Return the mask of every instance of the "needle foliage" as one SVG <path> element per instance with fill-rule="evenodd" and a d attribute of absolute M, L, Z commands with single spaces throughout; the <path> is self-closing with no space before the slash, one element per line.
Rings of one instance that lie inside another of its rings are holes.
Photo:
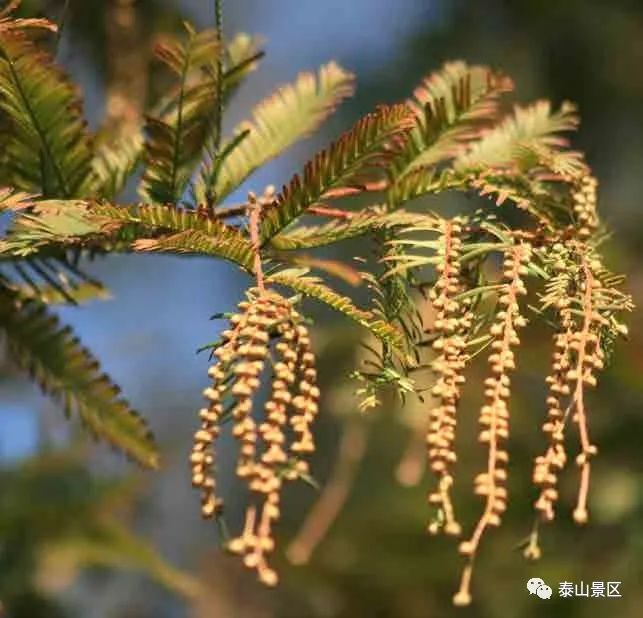
<path fill-rule="evenodd" d="M 268 586 L 278 581 L 267 560 L 274 548 L 273 527 L 280 516 L 280 493 L 285 482 L 310 479 L 307 456 L 315 447 L 313 421 L 325 404 L 316 382 L 315 355 L 304 298 L 319 302 L 363 330 L 370 357 L 368 369 L 356 368 L 362 410 L 378 405 L 381 390 L 393 388 L 403 401 L 416 394 L 426 405 L 427 466 L 435 478 L 429 497 L 428 531 L 462 537 L 463 575 L 453 601 L 461 606 L 470 603 L 473 565 L 486 531 L 500 525 L 506 506 L 513 372 L 521 370 L 521 331 L 539 320 L 551 328 L 552 363 L 546 401 L 534 405 L 535 424 L 543 426 L 543 454 L 534 461 L 535 514 L 543 523 L 555 518 L 558 478 L 570 457 L 568 434 L 577 434 L 577 451 L 570 454 L 580 479 L 574 521 L 585 524 L 591 467 L 598 449 L 591 441 L 586 391 L 596 385 L 617 339 L 628 332 L 621 315 L 633 308 L 621 277 L 611 273 L 602 256 L 607 234 L 598 210 L 598 183 L 582 153 L 569 147 L 569 135 L 580 123 L 574 104 L 539 101 L 522 107 L 511 103 L 512 80 L 500 71 L 459 61 L 448 63 L 426 77 L 406 101 L 376 108 L 301 166 L 301 172 L 270 187 L 253 187 L 253 172 L 319 127 L 354 89 L 354 76 L 333 62 L 275 88 L 230 135 L 221 135 L 222 116 L 240 83 L 255 69 L 262 55 L 254 38 L 242 34 L 224 41 L 219 28 L 199 32 L 187 25 L 183 37 L 157 46 L 155 55 L 167 71 L 163 94 L 127 132 L 87 129 L 80 92 L 49 51 L 55 25 L 44 20 L 17 20 L 6 10 L 0 17 L 0 113 L 3 130 L 0 208 L 12 220 L 0 243 L 0 331 L 12 360 L 91 432 L 145 466 L 157 467 L 159 456 L 151 432 L 67 326 L 61 325 L 48 306 L 55 302 L 78 303 L 105 291 L 82 271 L 83 256 L 146 252 L 199 255 L 231 262 L 247 275 L 248 289 L 212 351 L 213 364 L 191 456 L 193 483 L 201 491 L 203 516 L 221 518 L 225 505 L 216 488 L 217 438 L 229 427 L 240 445 L 236 473 L 249 489 L 245 528 L 229 545 Z M 457 426 L 476 416 L 487 463 L 473 483 L 483 505 L 477 524 L 467 533 L 454 507 Z M 317 249 L 362 242 L 365 237 L 371 249 L 358 267 L 315 256 Z M 455 215 L 442 209 L 440 196 L 446 192 L 463 193 L 471 204 Z M 466 368 L 479 353 L 487 356 L 487 376 L 482 383 L 468 382 Z M 460 409 L 461 392 L 469 387 L 485 394 L 481 410 Z M 123 188 L 132 178 L 140 178 L 138 204 L 119 202 Z M 242 203 L 230 204 L 225 199 L 242 186 L 254 189 Z M 425 368 L 433 377 L 429 395 L 415 377 Z M 366 289 L 347 296 L 341 278 Z M 267 402 L 258 397 L 264 380 L 268 386 Z M 534 538 L 527 552 L 533 558 L 539 551 Z"/>

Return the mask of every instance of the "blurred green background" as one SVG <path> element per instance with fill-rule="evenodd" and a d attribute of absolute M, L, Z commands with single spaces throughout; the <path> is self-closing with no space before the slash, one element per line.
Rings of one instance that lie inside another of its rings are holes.
<path fill-rule="evenodd" d="M 549 350 L 547 332 L 535 328 L 525 338 L 513 406 L 509 510 L 503 527 L 488 534 L 476 566 L 474 604 L 463 610 L 450 607 L 461 567 L 454 542 L 426 536 L 428 479 L 415 475 L 413 440 L 425 409 L 417 405 L 401 416 L 391 404 L 367 418 L 358 417 L 346 375 L 356 362 L 349 334 L 321 315 L 314 332 L 325 393 L 314 470 L 322 484 L 332 473 L 341 443 L 349 447 L 340 472 L 353 480 L 349 500 L 308 565 L 296 567 L 279 557 L 282 585 L 266 591 L 218 549 L 217 529 L 198 520 L 198 497 L 189 486 L 187 455 L 206 378 L 207 358 L 194 350 L 217 336 L 209 315 L 233 307 L 247 283 L 226 266 L 202 260 L 140 256 L 111 258 L 89 266 L 114 292 L 110 301 L 62 311 L 137 407 L 149 418 L 164 452 L 164 469 L 158 474 L 141 474 L 104 447 L 90 445 L 65 423 L 59 412 L 8 366 L 0 363 L 0 595 L 15 618 L 437 618 L 454 615 L 482 618 L 642 616 L 643 594 L 643 323 L 637 311 L 630 317 L 630 343 L 620 345 L 591 400 L 591 428 L 601 452 L 594 467 L 590 523 L 580 530 L 571 523 L 576 477 L 572 467 L 564 475 L 558 521 L 542 530 L 543 559 L 527 563 L 517 548 L 531 528 L 531 460 L 544 447 L 540 433 Z M 515 80 L 519 102 L 542 98 L 576 101 L 584 121 L 574 143 L 585 152 L 600 182 L 600 213 L 614 233 L 607 253 L 611 268 L 628 274 L 628 285 L 638 306 L 643 305 L 643 221 L 639 204 L 643 189 L 643 5 L 639 0 L 475 1 L 455 0 L 228 0 L 225 4 L 225 33 L 241 30 L 265 36 L 267 55 L 258 73 L 243 87 L 228 109 L 228 130 L 275 86 L 332 58 L 358 75 L 358 92 L 319 133 L 253 177 L 246 187 L 260 190 L 267 182 L 283 183 L 313 152 L 378 103 L 405 99 L 423 76 L 450 58 L 504 68 Z M 83 86 L 89 119 L 95 125 L 103 115 L 104 92 L 115 50 L 105 47 L 116 1 L 72 0 L 60 58 Z M 144 59 L 157 33 L 177 30 L 184 18 L 206 27 L 214 21 L 212 1 L 141 0 L 132 4 L 138 20 L 137 53 Z M 473 524 L 482 505 L 470 495 L 472 479 L 483 457 L 475 446 L 478 376 L 474 368 L 461 414 L 458 506 L 466 523 Z M 556 589 L 559 582 L 621 581 L 621 599 L 552 599 L 544 602 L 526 593 L 525 582 L 539 576 Z M 291 489 L 279 537 L 285 550 L 317 496 L 306 486 Z M 228 476 L 223 480 L 234 526 L 243 506 Z M 23 8 L 59 16 L 63 2 L 30 0 Z M 432 199 L 430 208 L 447 207 L 443 197 Z"/>

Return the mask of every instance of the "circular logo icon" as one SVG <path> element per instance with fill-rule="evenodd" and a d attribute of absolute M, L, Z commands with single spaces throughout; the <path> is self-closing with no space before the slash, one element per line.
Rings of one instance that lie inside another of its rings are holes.
<path fill-rule="evenodd" d="M 544 581 L 540 578 L 532 578 L 528 580 L 526 587 L 530 594 L 536 594 L 539 587 L 545 585 Z"/>
<path fill-rule="evenodd" d="M 535 577 L 528 580 L 526 585 L 527 589 L 531 595 L 537 595 L 541 599 L 550 599 L 552 595 L 552 588 L 545 584 L 544 580 L 540 578 Z"/>

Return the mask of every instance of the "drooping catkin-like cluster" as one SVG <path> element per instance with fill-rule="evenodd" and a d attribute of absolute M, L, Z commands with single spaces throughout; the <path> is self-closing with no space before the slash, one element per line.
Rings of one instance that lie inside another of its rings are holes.
<path fill-rule="evenodd" d="M 609 320 L 601 314 L 602 285 L 597 277 L 603 271 L 600 262 L 593 256 L 590 248 L 583 244 L 572 242 L 569 247 L 559 246 L 552 249 L 552 266 L 553 282 L 549 295 L 544 299 L 558 309 L 560 328 L 554 339 L 555 348 L 551 375 L 547 377 L 549 392 L 547 400 L 548 417 L 542 428 L 549 441 L 545 454 L 536 458 L 533 477 L 534 483 L 541 491 L 534 507 L 544 521 L 551 521 L 554 516 L 554 506 L 558 496 L 556 488 L 558 472 L 564 467 L 567 458 L 563 444 L 565 427 L 570 416 L 578 428 L 581 450 L 576 459 L 576 464 L 580 469 L 580 481 L 577 505 L 572 516 L 577 523 L 585 523 L 588 518 L 587 504 L 590 470 L 590 459 L 598 451 L 590 441 L 585 403 L 585 387 L 596 385 L 596 372 L 602 369 L 604 364 L 604 353 L 600 344 L 600 333 L 603 328 L 609 325 Z"/>
<path fill-rule="evenodd" d="M 542 250 L 548 257 L 553 282 L 552 286 L 553 294 L 546 302 L 554 306 L 558 315 L 559 330 L 554 336 L 554 350 L 552 356 L 552 371 L 545 379 L 549 389 L 546 400 L 547 416 L 542 428 L 548 443 L 545 453 L 535 458 L 532 480 L 534 484 L 540 491 L 534 507 L 541 520 L 550 522 L 555 516 L 555 505 L 558 499 L 558 476 L 566 464 L 568 459 L 564 444 L 566 427 L 569 414 L 568 402 L 571 391 L 568 376 L 572 361 L 572 348 L 571 344 L 576 327 L 572 306 L 572 288 L 576 285 L 574 273 L 575 269 L 570 268 L 568 248 L 561 244 L 557 244 L 552 247 Z"/>
<path fill-rule="evenodd" d="M 578 237 L 586 239 L 592 235 L 598 227 L 599 221 L 597 210 L 597 192 L 598 182 L 596 178 L 590 175 L 585 175 L 576 184 L 572 192 L 573 210 L 578 226 Z"/>
<path fill-rule="evenodd" d="M 457 295 L 463 291 L 460 260 L 462 241 L 463 222 L 458 218 L 451 220 L 444 220 L 438 251 L 439 262 L 436 266 L 439 277 L 428 295 L 437 314 L 432 328 L 437 335 L 432 345 L 437 355 L 430 366 L 437 378 L 431 392 L 437 403 L 430 411 L 427 441 L 429 467 L 438 479 L 437 488 L 428 495 L 429 503 L 438 508 L 438 518 L 429 524 L 429 532 L 434 534 L 442 530 L 447 534 L 456 536 L 460 534 L 461 528 L 455 517 L 450 492 L 453 482 L 452 467 L 456 460 L 454 445 L 457 408 L 464 377 L 466 342 L 465 334 L 471 326 L 471 316 L 468 310 L 470 299 L 457 300 Z"/>
<path fill-rule="evenodd" d="M 295 395 L 291 402 L 294 413 L 290 418 L 290 425 L 297 439 L 289 446 L 293 456 L 308 455 L 314 451 L 314 441 L 311 428 L 318 411 L 319 389 L 316 385 L 317 373 L 315 367 L 315 357 L 311 347 L 310 337 L 307 329 L 302 325 L 298 325 L 295 334 L 295 340 L 298 352 L 298 356 L 295 360 L 299 376 Z M 294 473 L 303 474 L 308 472 L 307 462 L 298 460 L 299 469 Z"/>
<path fill-rule="evenodd" d="M 223 508 L 223 502 L 216 494 L 216 478 L 213 472 L 215 467 L 215 444 L 220 432 L 219 423 L 223 414 L 222 395 L 224 387 L 208 388 L 206 395 L 211 402 L 209 407 L 202 408 L 199 413 L 201 421 L 201 426 L 194 436 L 194 442 L 190 458 L 192 473 L 192 485 L 201 490 L 201 513 L 204 518 L 210 518 L 218 516 Z"/>
<path fill-rule="evenodd" d="M 506 487 L 508 454 L 504 446 L 509 436 L 509 415 L 508 402 L 510 394 L 510 373 L 515 367 L 513 348 L 520 344 L 516 329 L 526 325 L 526 319 L 520 314 L 519 297 L 527 293 L 522 279 L 527 273 L 526 264 L 530 258 L 531 248 L 527 243 L 519 243 L 506 250 L 503 262 L 503 283 L 498 300 L 500 308 L 491 327 L 491 353 L 488 359 L 492 375 L 485 380 L 485 403 L 481 409 L 479 420 L 481 427 L 479 440 L 488 447 L 487 469 L 475 478 L 475 493 L 485 499 L 485 507 L 470 539 L 460 543 L 459 550 L 468 560 L 463 571 L 460 587 L 454 598 L 454 605 L 467 605 L 471 602 L 470 584 L 473 568 L 473 562 L 483 534 L 487 527 L 500 525 L 507 502 L 507 491 Z"/>
<path fill-rule="evenodd" d="M 544 455 L 537 456 L 534 464 L 533 483 L 541 490 L 534 506 L 543 521 L 552 521 L 555 515 L 554 507 L 558 499 L 558 474 L 566 466 L 567 458 L 564 442 L 567 413 L 564 402 L 571 391 L 567 378 L 571 360 L 570 356 L 572 331 L 572 324 L 569 307 L 560 308 L 561 331 L 554 335 L 554 351 L 552 357 L 552 372 L 546 379 L 548 386 L 548 393 L 546 401 L 547 417 L 542 429 L 548 440 L 548 446 Z"/>
<path fill-rule="evenodd" d="M 283 481 L 296 479 L 308 473 L 308 464 L 303 458 L 315 449 L 311 425 L 317 415 L 319 394 L 316 384 L 315 358 L 312 351 L 308 331 L 301 317 L 288 300 L 272 291 L 252 290 L 248 300 L 239 304 L 240 313 L 232 315 L 230 319 L 231 328 L 222 333 L 222 342 L 214 352 L 218 362 L 208 371 L 214 384 L 203 392 L 211 406 L 201 411 L 202 425 L 196 434 L 192 457 L 193 484 L 202 490 L 202 513 L 207 518 L 221 512 L 223 502 L 215 495 L 214 462 L 214 445 L 222 421 L 230 417 L 233 422 L 232 434 L 239 441 L 239 455 L 236 470 L 237 476 L 245 482 L 250 493 L 250 503 L 247 507 L 243 532 L 228 543 L 230 552 L 242 555 L 245 566 L 256 571 L 261 582 L 274 586 L 278 579 L 276 572 L 268 566 L 267 557 L 274 549 L 273 525 L 280 517 L 280 499 Z M 261 384 L 260 377 L 270 359 L 273 373 L 270 392 L 261 418 L 253 418 L 253 400 Z"/>
<path fill-rule="evenodd" d="M 597 453 L 597 447 L 590 442 L 584 398 L 585 386 L 596 387 L 595 371 L 604 368 L 604 354 L 600 344 L 600 328 L 606 322 L 595 306 L 595 277 L 592 268 L 600 268 L 600 264 L 595 264 L 586 256 L 582 256 L 579 272 L 581 279 L 579 287 L 579 308 L 582 315 L 580 328 L 573 331 L 570 336 L 569 345 L 573 353 L 573 360 L 566 376 L 571 390 L 572 419 L 578 427 L 581 451 L 575 460 L 581 474 L 577 504 L 572 517 L 578 523 L 586 523 L 588 518 L 587 501 L 590 476 L 590 458 Z"/>
<path fill-rule="evenodd" d="M 230 317 L 230 329 L 224 330 L 221 335 L 222 342 L 213 353 L 218 362 L 209 369 L 208 373 L 214 384 L 204 390 L 204 396 L 211 404 L 200 411 L 201 427 L 195 434 L 191 457 L 193 485 L 202 491 L 202 514 L 206 519 L 219 513 L 224 505 L 215 492 L 216 479 L 213 472 L 215 460 L 215 444 L 220 432 L 220 425 L 224 415 L 224 400 L 229 406 L 225 416 L 234 418 L 235 423 L 233 433 L 241 442 L 237 473 L 242 479 L 248 476 L 255 452 L 256 432 L 250 414 L 252 407 L 252 398 L 260 384 L 258 376 L 262 372 L 269 349 L 269 330 L 277 315 L 274 308 L 263 300 L 256 302 L 245 300 L 237 305 L 241 312 Z"/>

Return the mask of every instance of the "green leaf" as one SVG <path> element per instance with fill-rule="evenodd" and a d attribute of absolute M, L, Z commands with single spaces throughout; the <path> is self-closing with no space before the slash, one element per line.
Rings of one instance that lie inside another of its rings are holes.
<path fill-rule="evenodd" d="M 307 276 L 307 269 L 292 269 L 270 274 L 266 279 L 266 282 L 287 286 L 296 292 L 315 299 L 325 304 L 366 328 L 377 337 L 400 351 L 404 344 L 404 336 L 397 328 L 376 316 L 373 312 L 361 309 L 355 306 L 351 299 L 336 292 L 327 286 L 317 277 Z"/>
<path fill-rule="evenodd" d="M 83 347 L 68 327 L 62 327 L 57 317 L 49 313 L 45 306 L 33 300 L 21 300 L 14 294 L 5 289 L 0 292 L 0 327 L 14 362 L 31 375 L 44 391 L 62 404 L 66 414 L 76 413 L 86 428 L 95 436 L 105 440 L 144 466 L 154 468 L 158 467 L 159 457 L 153 438 L 144 420 L 132 410 L 127 402 L 119 397 L 119 390 L 106 375 L 100 372 L 98 363 L 88 350 Z"/>
<path fill-rule="evenodd" d="M 203 154 L 215 118 L 217 89 L 212 86 L 214 68 L 220 51 L 215 30 L 208 30 L 196 33 L 188 27 L 188 38 L 185 44 L 175 41 L 157 46 L 156 54 L 177 76 L 179 87 L 178 95 L 173 99 L 169 109 L 160 115 L 147 117 L 144 153 L 145 167 L 140 192 L 144 199 L 154 202 L 172 204 L 180 199 L 198 162 Z"/>
<path fill-rule="evenodd" d="M 513 88 L 512 80 L 483 66 L 469 66 L 462 61 L 446 63 L 441 70 L 428 76 L 414 92 L 414 97 L 407 103 L 415 117 L 415 124 L 404 150 L 394 163 L 393 176 L 398 180 L 409 174 L 425 169 L 452 158 L 463 152 L 469 142 L 479 137 L 481 129 L 498 115 L 498 98 Z"/>
<path fill-rule="evenodd" d="M 238 133 L 215 152 L 213 148 L 208 154 L 208 157 L 204 163 L 197 178 L 196 182 L 192 184 L 190 192 L 192 197 L 193 204 L 200 205 L 213 206 L 215 201 L 214 197 L 211 193 L 210 188 L 215 186 L 221 170 L 227 158 L 231 155 L 241 142 L 249 136 L 251 130 L 246 130 Z"/>
<path fill-rule="evenodd" d="M 208 192 L 214 195 L 219 202 L 242 183 L 253 171 L 281 153 L 297 141 L 315 131 L 343 99 L 351 95 L 353 91 L 353 75 L 332 62 L 321 67 L 316 78 L 312 73 L 301 73 L 294 83 L 283 86 L 268 98 L 258 104 L 253 111 L 252 120 L 241 123 L 234 134 L 249 131 L 248 136 L 228 156 L 217 177 L 215 187 L 207 187 L 202 179 L 209 177 L 207 173 L 201 175 L 194 188 L 194 193 L 199 203 L 204 203 Z"/>
<path fill-rule="evenodd" d="M 7 163 L 15 186 L 19 189 L 41 193 L 46 197 L 79 197 L 90 168 L 91 154 L 91 144 L 82 113 L 82 104 L 75 88 L 49 54 L 36 48 L 30 40 L 17 31 L 0 31 L 0 107 L 9 120 L 11 137 L 8 143 L 8 155 Z"/>
<path fill-rule="evenodd" d="M 287 232 L 281 233 L 271 240 L 271 247 L 280 250 L 287 250 L 310 249 L 327 245 L 368 234 L 376 230 L 400 226 L 411 226 L 416 221 L 420 222 L 424 221 L 424 216 L 402 211 L 398 211 L 391 213 L 386 212 L 386 208 L 382 206 L 374 206 L 352 214 L 343 220 L 336 219 L 324 224 L 316 226 L 302 226 Z"/>
<path fill-rule="evenodd" d="M 133 250 L 141 252 L 166 252 L 182 254 L 207 255 L 226 259 L 252 273 L 252 247 L 247 240 L 237 234 L 229 235 L 223 234 L 218 237 L 208 235 L 202 232 L 189 230 L 160 238 L 142 238 L 135 241 L 133 245 Z"/>
<path fill-rule="evenodd" d="M 438 194 L 450 190 L 466 191 L 468 187 L 468 176 L 454 173 L 452 169 L 448 168 L 440 170 L 434 168 L 427 170 L 419 169 L 405 176 L 390 186 L 388 194 L 389 203 L 394 206 L 400 206 L 414 199 L 431 194 Z"/>
<path fill-rule="evenodd" d="M 166 251 L 182 253 L 201 253 L 227 259 L 249 271 L 253 271 L 254 250 L 250 241 L 236 229 L 226 225 L 221 221 L 191 210 L 169 206 L 141 205 L 122 207 L 107 205 L 94 205 L 91 209 L 92 216 L 99 222 L 108 227 L 122 223 L 138 224 L 142 229 L 135 240 L 133 247 L 135 251 Z M 144 238 L 145 231 L 162 235 L 160 237 Z"/>
<path fill-rule="evenodd" d="M 440 259 L 435 257 L 435 253 L 439 245 L 438 241 L 431 238 L 426 240 L 426 234 L 433 235 L 442 229 L 444 220 L 436 214 L 424 214 L 416 217 L 412 224 L 397 230 L 395 236 L 386 241 L 387 250 L 381 258 L 381 262 L 387 267 L 383 278 L 389 278 L 401 273 L 405 274 L 409 269 L 418 268 L 435 263 Z M 428 256 L 420 250 L 428 249 L 432 252 Z"/>
<path fill-rule="evenodd" d="M 97 198 L 113 200 L 122 192 L 141 160 L 143 149 L 144 139 L 142 133 L 137 130 L 120 133 L 110 138 L 104 138 L 97 143 L 91 165 L 91 171 L 87 181 L 87 194 Z"/>
<path fill-rule="evenodd" d="M 17 217 L 4 240 L 0 241 L 0 256 L 9 257 L 27 257 L 47 248 L 65 248 L 77 243 L 78 239 L 94 234 L 100 233 L 100 228 L 87 217 L 87 203 L 79 200 L 46 200 L 38 202 L 34 202 L 30 212 Z"/>
<path fill-rule="evenodd" d="M 246 33 L 238 33 L 232 39 L 226 47 L 225 68 L 223 74 L 223 86 L 224 100 L 229 100 L 239 86 L 250 73 L 254 72 L 257 68 L 259 60 L 263 55 L 261 48 L 261 38 L 249 35 Z"/>
<path fill-rule="evenodd" d="M 236 229 L 219 220 L 196 211 L 174 206 L 147 205 L 116 206 L 102 203 L 49 201 L 38 203 L 35 213 L 19 217 L 6 240 L 0 243 L 0 255 L 13 256 L 25 256 L 47 249 L 62 249 L 77 246 L 90 249 L 150 251 L 163 251 L 183 253 L 200 253 L 228 259 L 248 271 L 253 269 L 254 250 L 250 241 Z"/>
<path fill-rule="evenodd" d="M 549 157 L 550 163 L 561 169 L 573 170 L 583 172 L 587 170 L 578 152 L 568 151 L 564 153 L 561 149 L 569 143 L 560 133 L 575 130 L 579 122 L 575 106 L 565 101 L 557 112 L 552 111 L 550 103 L 546 101 L 539 101 L 527 107 L 519 107 L 499 125 L 470 146 L 467 152 L 458 157 L 454 164 L 455 170 L 461 173 L 498 168 L 513 168 L 524 171 L 543 164 Z"/>
<path fill-rule="evenodd" d="M 261 238 L 264 243 L 274 237 L 311 206 L 323 200 L 326 193 L 332 190 L 347 189 L 360 189 L 367 173 L 389 161 L 398 151 L 404 135 L 410 127 L 411 118 L 405 105 L 380 106 L 375 112 L 364 117 L 348 132 L 326 150 L 319 153 L 305 167 L 302 178 L 296 174 L 277 197 L 273 205 L 267 207 L 262 214 L 261 229 Z"/>

